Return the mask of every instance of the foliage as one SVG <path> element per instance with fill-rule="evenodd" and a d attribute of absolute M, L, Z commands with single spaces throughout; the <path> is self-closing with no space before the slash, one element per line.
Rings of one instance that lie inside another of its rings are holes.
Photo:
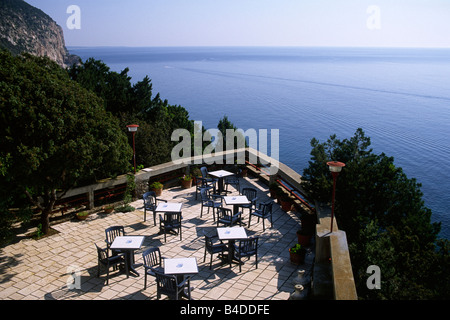
<path fill-rule="evenodd" d="M 47 234 L 49 224 L 48 217 L 56 200 L 67 190 L 77 185 L 101 178 L 114 176 L 124 171 L 129 166 L 128 161 L 132 153 L 125 134 L 119 128 L 117 119 L 104 110 L 102 100 L 70 79 L 65 71 L 48 58 L 38 58 L 27 54 L 15 57 L 3 50 L 0 55 L 0 128 L 2 140 L 0 156 L 3 160 L 9 157 L 11 163 L 1 183 L 12 183 L 25 194 L 32 204 L 42 211 L 42 231 Z"/>
<path fill-rule="evenodd" d="M 184 174 L 186 175 L 182 175 L 184 176 L 179 179 L 186 181 L 189 181 L 193 179 L 193 176 L 190 174 Z"/>
<path fill-rule="evenodd" d="M 171 141 L 171 135 L 174 130 L 179 128 L 186 129 L 193 134 L 194 126 L 186 109 L 180 106 L 170 105 L 167 100 L 162 101 L 158 92 L 153 98 L 151 81 L 148 76 L 132 85 L 131 79 L 128 75 L 128 67 L 119 73 L 110 70 L 108 66 L 101 61 L 91 58 L 78 65 L 72 66 L 68 71 L 70 77 L 79 83 L 85 88 L 90 90 L 103 99 L 105 108 L 119 119 L 122 130 L 126 133 L 126 125 L 133 123 L 139 124 L 139 129 L 135 136 L 136 162 L 148 167 L 170 161 L 171 150 L 177 143 Z M 130 146 L 132 143 L 132 136 L 128 135 Z"/>
<path fill-rule="evenodd" d="M 298 244 L 296 244 L 292 247 L 290 248 L 290 252 L 294 254 L 299 254 L 303 252 L 305 250 L 302 245 L 297 243 Z"/>
<path fill-rule="evenodd" d="M 346 165 L 337 178 L 336 193 L 335 214 L 339 228 L 347 233 L 353 268 L 359 296 L 364 299 L 376 298 L 387 299 L 449 298 L 449 281 L 441 281 L 437 275 L 445 279 L 449 278 L 449 260 L 448 243 L 436 240 L 440 229 L 440 223 L 431 223 L 431 210 L 426 207 L 422 198 L 421 186 L 414 178 L 409 179 L 401 168 L 394 166 L 394 159 L 383 154 L 375 155 L 370 147 L 370 139 L 366 137 L 362 129 L 358 129 L 353 137 L 340 141 L 334 134 L 324 144 L 312 138 L 312 158 L 303 174 L 303 187 L 313 199 L 324 202 L 331 202 L 332 178 L 326 163 L 333 160 L 344 162 Z M 383 281 L 380 290 L 368 290 L 366 284 L 367 277 L 366 268 L 371 265 L 377 265 L 381 268 Z"/>
<path fill-rule="evenodd" d="M 154 182 L 150 184 L 149 187 L 151 189 L 161 189 L 163 188 L 163 184 L 159 182 Z"/>

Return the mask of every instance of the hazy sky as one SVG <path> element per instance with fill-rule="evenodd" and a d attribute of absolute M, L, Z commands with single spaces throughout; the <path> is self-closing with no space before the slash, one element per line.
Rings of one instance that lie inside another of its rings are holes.
<path fill-rule="evenodd" d="M 63 29 L 67 46 L 366 46 L 409 47 L 450 47 L 450 0 L 247 0 L 50 0 L 25 0 L 30 4 L 42 10 L 53 18 Z M 80 10 L 79 14 L 72 10 L 66 10 L 72 5 L 76 5 Z"/>

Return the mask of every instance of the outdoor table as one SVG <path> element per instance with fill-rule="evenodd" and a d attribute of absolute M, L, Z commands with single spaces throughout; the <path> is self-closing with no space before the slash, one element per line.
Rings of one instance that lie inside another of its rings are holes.
<path fill-rule="evenodd" d="M 196 258 L 164 258 L 164 273 L 167 275 L 176 275 L 178 283 L 181 283 L 184 279 L 186 275 L 198 274 L 198 269 L 197 262 Z M 186 296 L 183 290 L 183 294 L 186 298 Z"/>
<path fill-rule="evenodd" d="M 233 214 L 236 214 L 239 210 L 239 206 L 243 204 L 249 204 L 250 202 L 246 196 L 224 196 L 223 199 L 224 200 L 226 205 L 233 205 Z"/>
<path fill-rule="evenodd" d="M 234 175 L 234 173 L 224 170 L 216 170 L 218 171 L 209 172 L 209 175 L 213 176 L 218 178 L 218 193 L 220 194 L 225 191 L 224 188 L 224 177 L 230 176 Z"/>
<path fill-rule="evenodd" d="M 228 240 L 228 262 L 231 264 L 234 259 L 234 244 L 236 240 L 240 240 L 249 238 L 248 237 L 246 231 L 244 227 L 219 227 L 221 228 L 217 228 L 217 234 L 219 239 L 222 240 Z"/>
<path fill-rule="evenodd" d="M 169 202 L 165 203 L 159 203 L 155 210 L 155 212 L 168 212 L 172 213 L 173 212 L 178 213 L 176 212 L 181 212 L 182 203 L 178 203 Z"/>
<path fill-rule="evenodd" d="M 142 264 L 134 264 L 134 251 L 140 249 L 144 240 L 144 236 L 117 236 L 114 240 L 110 247 L 111 249 L 118 250 L 125 252 L 126 256 L 126 262 L 128 266 L 128 270 L 135 274 L 137 277 L 140 274 L 134 269 Z"/>

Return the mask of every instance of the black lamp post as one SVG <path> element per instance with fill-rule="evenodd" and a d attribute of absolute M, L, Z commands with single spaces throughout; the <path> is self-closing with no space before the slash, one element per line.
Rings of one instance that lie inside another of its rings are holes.
<path fill-rule="evenodd" d="M 335 161 L 329 161 L 331 162 L 327 162 L 327 164 L 332 175 L 333 179 L 333 184 L 332 203 L 331 222 L 330 233 L 334 232 L 333 231 L 334 208 L 335 206 L 335 193 L 337 176 L 338 176 L 342 169 L 345 165 L 344 163 Z"/>
<path fill-rule="evenodd" d="M 133 141 L 133 152 L 134 170 L 134 174 L 136 174 L 136 160 L 135 143 L 135 133 L 137 132 L 139 125 L 133 124 L 131 125 L 127 125 L 128 131 L 132 133 Z"/>

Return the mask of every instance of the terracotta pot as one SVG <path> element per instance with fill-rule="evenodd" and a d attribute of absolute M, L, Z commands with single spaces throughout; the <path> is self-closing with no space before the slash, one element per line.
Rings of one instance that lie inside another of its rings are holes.
<path fill-rule="evenodd" d="M 162 188 L 160 189 L 153 189 L 150 191 L 154 191 L 157 197 L 160 196 L 161 196 L 163 189 Z"/>
<path fill-rule="evenodd" d="M 305 255 L 305 251 L 303 251 L 300 253 L 292 253 L 290 249 L 289 248 L 290 257 L 290 261 L 294 264 L 299 265 L 304 263 Z"/>
<path fill-rule="evenodd" d="M 183 189 L 187 189 L 192 187 L 192 179 L 190 180 L 181 180 L 181 184 Z"/>
<path fill-rule="evenodd" d="M 112 207 L 102 207 L 102 208 L 104 211 L 104 213 L 108 214 L 113 212 L 114 210 L 114 208 Z"/>
<path fill-rule="evenodd" d="M 291 201 L 287 201 L 281 200 L 281 207 L 283 211 L 287 211 L 286 212 L 291 210 L 292 208 L 293 203 Z"/>
<path fill-rule="evenodd" d="M 86 219 L 88 216 L 89 215 L 85 215 L 81 216 L 77 214 L 76 217 L 77 219 L 81 221 L 86 220 Z"/>
<path fill-rule="evenodd" d="M 310 243 L 311 237 L 313 236 L 305 234 L 298 232 L 297 231 L 298 243 L 301 244 L 303 246 L 308 246 Z"/>

